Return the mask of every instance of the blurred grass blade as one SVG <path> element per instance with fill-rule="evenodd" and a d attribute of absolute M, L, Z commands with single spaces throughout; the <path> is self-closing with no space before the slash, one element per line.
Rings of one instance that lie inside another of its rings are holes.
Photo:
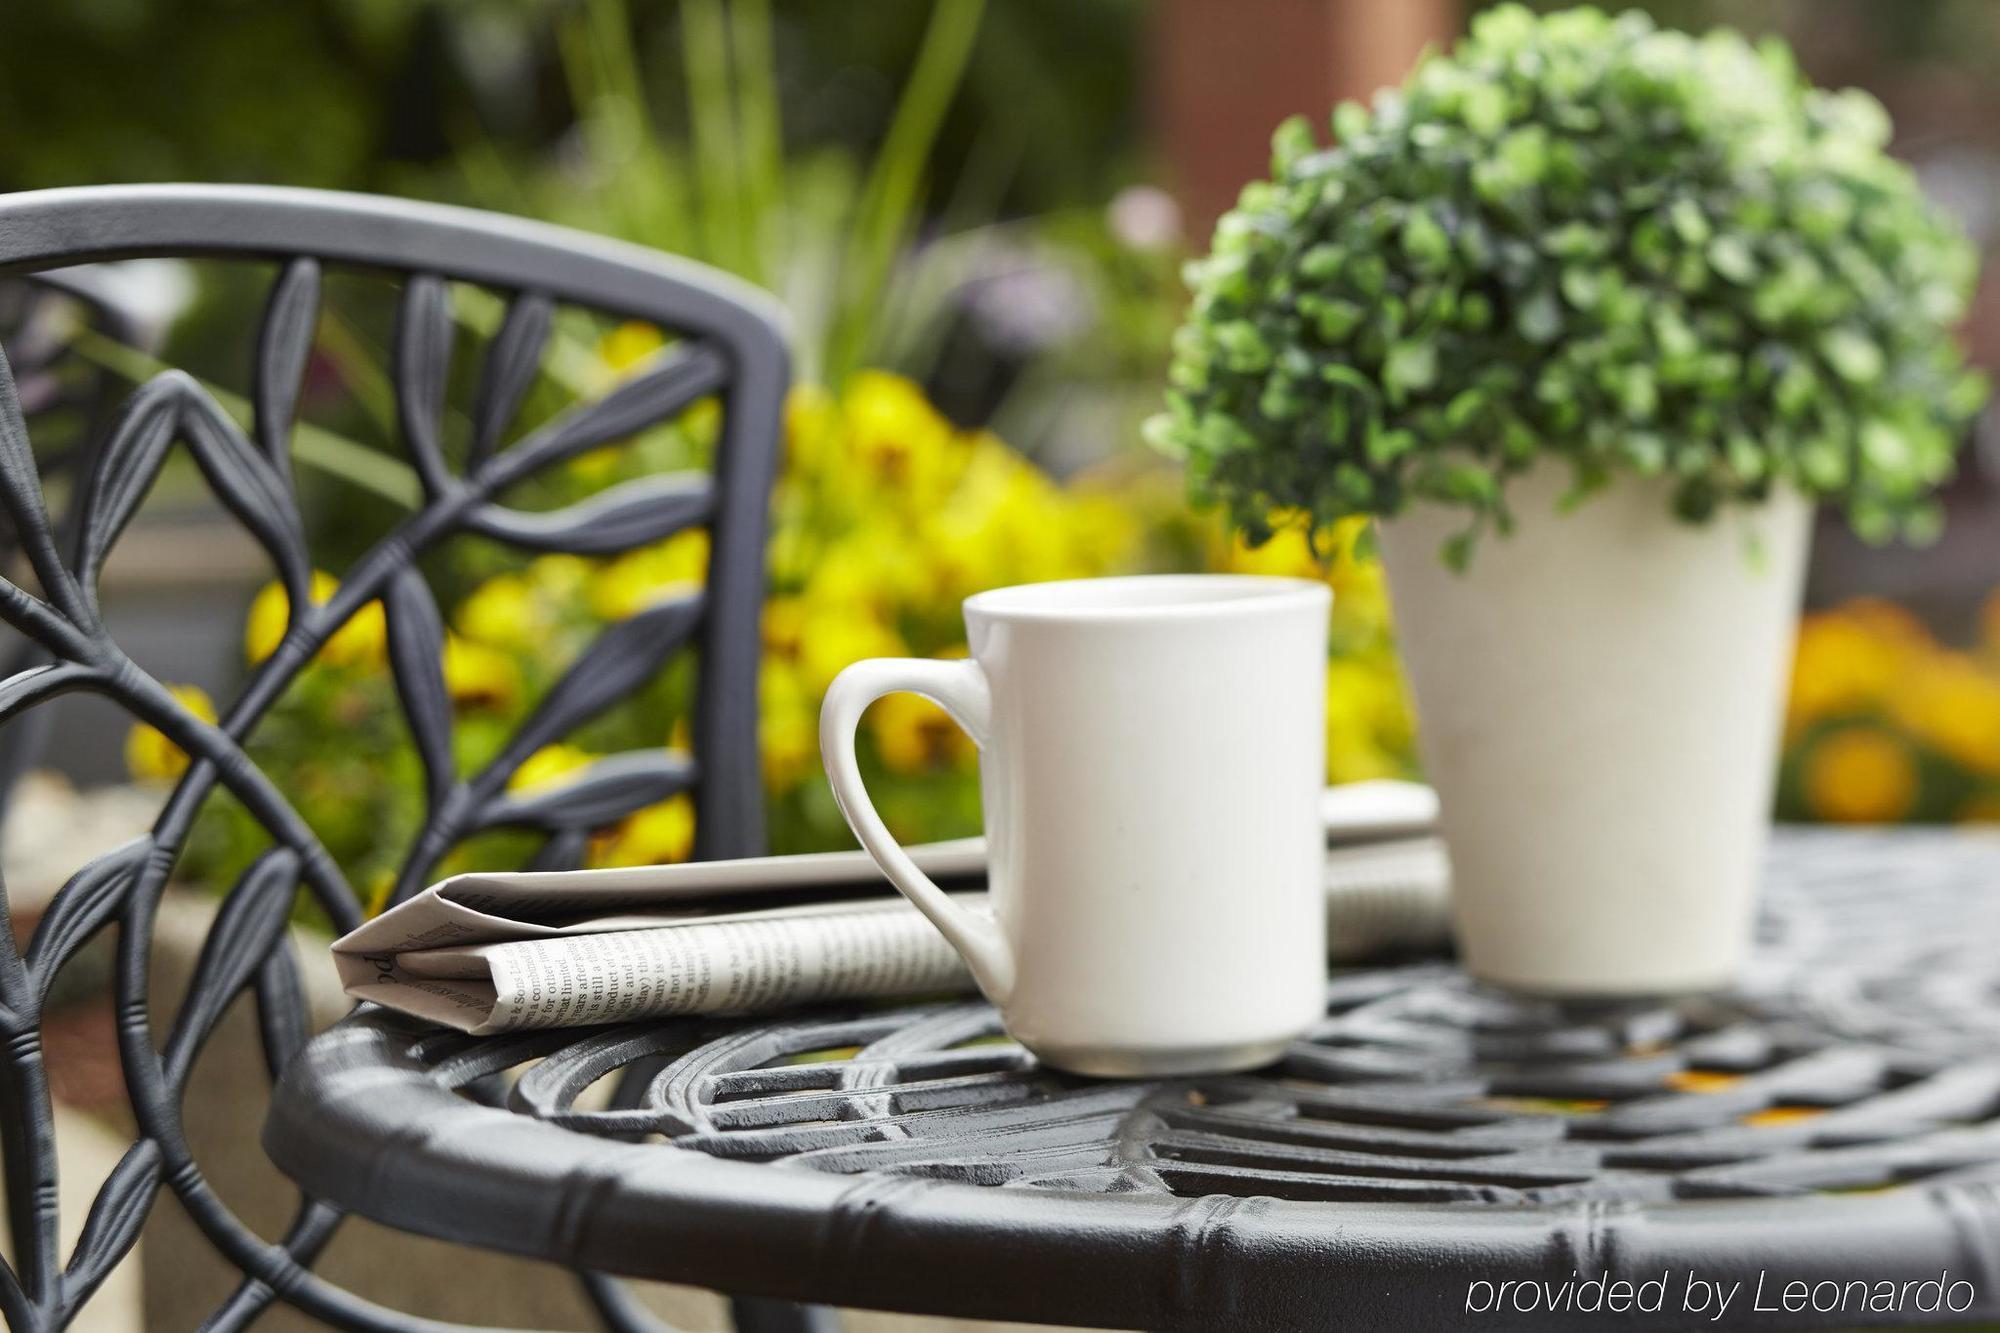
<path fill-rule="evenodd" d="M 688 229 L 687 201 L 677 187 L 681 178 L 664 147 L 649 114 L 633 48 L 631 28 L 624 0 L 591 0 L 559 30 L 562 64 L 593 175 L 607 185 L 591 192 L 593 204 L 603 209 L 611 232 L 670 252 L 690 254 L 695 238 Z"/>
<path fill-rule="evenodd" d="M 380 350 L 369 346 L 357 329 L 336 311 L 328 310 L 322 313 L 318 332 L 320 350 L 331 362 L 356 403 L 369 415 L 373 424 L 387 436 L 393 436 L 398 427 L 394 386 L 383 369 Z"/>
<path fill-rule="evenodd" d="M 684 76 L 688 92 L 688 108 L 704 249 L 710 262 L 747 277 L 742 179 L 732 92 L 730 45 L 721 0 L 682 0 L 680 8 Z"/>
<path fill-rule="evenodd" d="M 983 15 L 985 0 L 936 0 L 914 67 L 882 148 L 871 169 L 842 267 L 840 304 L 829 338 L 826 371 L 836 385 L 858 366 L 869 350 L 867 342 L 896 254 L 909 231 L 923 175 L 945 115 L 960 86 Z"/>
<path fill-rule="evenodd" d="M 730 38 L 736 96 L 741 202 L 745 221 L 744 243 L 748 249 L 746 275 L 769 289 L 776 286 L 772 256 L 784 253 L 784 147 L 770 0 L 735 0 L 730 12 Z"/>

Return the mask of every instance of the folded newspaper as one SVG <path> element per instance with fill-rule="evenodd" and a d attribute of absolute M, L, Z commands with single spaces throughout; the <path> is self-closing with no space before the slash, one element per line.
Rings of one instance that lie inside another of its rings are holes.
<path fill-rule="evenodd" d="M 865 851 L 616 869 L 459 875 L 425 890 L 333 943 L 334 961 L 349 996 L 474 1034 L 628 1021 L 673 1015 L 762 1012 L 816 1000 L 883 998 L 968 991 L 973 984 L 962 962 L 929 922 L 891 889 Z M 1330 950 L 1338 960 L 1437 947 L 1447 935 L 1448 866 L 1434 829 L 1436 797 L 1415 783 L 1371 782 L 1330 789 L 1325 803 L 1327 920 Z M 984 900 L 985 843 L 976 838 L 909 848 L 921 868 L 976 907 Z"/>

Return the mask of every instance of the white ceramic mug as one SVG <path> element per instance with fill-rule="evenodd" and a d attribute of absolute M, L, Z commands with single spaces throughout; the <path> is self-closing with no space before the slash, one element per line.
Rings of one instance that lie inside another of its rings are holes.
<path fill-rule="evenodd" d="M 1245 1068 L 1269 1062 L 1323 1013 L 1326 964 L 1319 801 L 1324 777 L 1324 668 L 1330 594 L 1322 583 L 1264 577 L 1184 575 L 1081 580 L 1012 587 L 978 594 L 964 602 L 970 660 L 877 659 L 850 665 L 831 685 L 821 710 L 821 746 L 833 790 L 849 824 L 889 877 L 955 946 L 1015 1037 L 1050 1065 L 1097 1076 L 1145 1076 Z M 902 690 L 939 702 L 980 746 L 992 916 L 955 903 L 913 864 L 876 814 L 855 763 L 854 732 L 871 701 Z"/>

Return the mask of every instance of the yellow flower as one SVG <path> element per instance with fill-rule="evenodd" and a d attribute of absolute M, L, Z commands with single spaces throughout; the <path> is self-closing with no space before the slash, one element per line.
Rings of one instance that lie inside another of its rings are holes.
<path fill-rule="evenodd" d="M 1326 577 L 1326 568 L 1314 554 L 1303 530 L 1294 526 L 1281 529 L 1261 546 L 1251 548 L 1238 536 L 1231 534 L 1222 562 L 1222 568 L 1228 572 L 1302 578 L 1318 580 Z"/>
<path fill-rule="evenodd" d="M 615 372 L 629 372 L 665 347 L 665 337 L 655 325 L 639 321 L 626 321 L 601 336 L 598 345 L 599 359 Z"/>
<path fill-rule="evenodd" d="M 597 757 L 578 747 L 563 743 L 555 743 L 536 751 L 527 758 L 508 781 L 507 790 L 517 792 L 557 785 L 569 780 Z"/>
<path fill-rule="evenodd" d="M 1804 618 L 1799 627 L 1786 723 L 1794 732 L 1812 722 L 1873 705 L 1888 695 L 1902 674 L 1907 648 L 1922 632 L 1920 627 L 1913 633 L 1878 607 L 1853 606 Z"/>
<path fill-rule="evenodd" d="M 853 377 L 842 403 L 848 455 L 864 476 L 892 489 L 888 498 L 916 511 L 942 496 L 959 467 L 957 433 L 950 422 L 937 412 L 914 382 L 882 371 L 864 371 Z"/>
<path fill-rule="evenodd" d="M 849 606 L 880 608 L 937 604 L 939 583 L 922 546 L 913 546 L 905 529 L 889 523 L 876 523 L 850 532 L 822 552 L 807 581 L 806 596 L 816 607 Z"/>
<path fill-rule="evenodd" d="M 519 668 L 507 653 L 448 631 L 443 651 L 442 668 L 445 683 L 452 698 L 456 703 L 504 708 L 512 704 L 518 696 L 521 682 Z"/>
<path fill-rule="evenodd" d="M 697 591 L 705 578 L 709 554 L 709 537 L 704 529 L 689 529 L 661 543 L 626 554 L 605 565 L 588 581 L 588 595 L 593 612 L 607 620 L 622 620 L 659 601 Z"/>
<path fill-rule="evenodd" d="M 126 767 L 135 779 L 151 782 L 170 782 L 178 779 L 188 769 L 188 756 L 163 733 L 149 724 L 134 724 L 128 733 L 125 750 Z M 168 691 L 182 707 L 203 721 L 213 725 L 218 719 L 216 709 L 204 691 L 194 685 L 173 685 Z"/>
<path fill-rule="evenodd" d="M 691 853 L 695 830 L 695 812 L 691 799 L 683 794 L 637 811 L 626 819 L 593 850 L 592 863 L 601 866 L 636 866 L 685 861 Z"/>
<path fill-rule="evenodd" d="M 851 606 L 812 606 L 801 645 L 800 670 L 807 688 L 821 694 L 837 674 L 849 664 L 866 658 L 907 655 L 906 645 L 898 634 L 883 623 L 867 608 Z"/>
<path fill-rule="evenodd" d="M 1329 663 L 1326 675 L 1327 780 L 1337 783 L 1377 778 L 1407 776 L 1407 759 L 1412 746 L 1412 720 L 1400 679 L 1390 662 L 1365 658 L 1337 658 Z"/>
<path fill-rule="evenodd" d="M 1065 497 L 1069 511 L 1066 524 L 1071 536 L 1071 557 L 1079 576 L 1105 574 L 1130 569 L 1140 541 L 1141 528 L 1138 516 L 1129 505 L 1117 496 L 1099 493 L 1082 493 Z"/>
<path fill-rule="evenodd" d="M 1387 639 L 1391 618 L 1386 583 L 1379 560 L 1357 554 L 1356 544 L 1367 530 L 1368 519 L 1348 519 L 1319 534 L 1317 555 L 1304 530 L 1295 526 L 1283 528 L 1261 547 L 1250 548 L 1233 534 L 1219 534 L 1212 566 L 1221 571 L 1301 578 L 1326 582 L 1333 592 L 1332 637 L 1337 651 Z"/>
<path fill-rule="evenodd" d="M 818 385 L 798 385 L 788 394 L 784 411 L 785 462 L 794 471 L 809 474 L 818 471 L 834 444 L 840 422 L 839 403 L 829 391 Z"/>
<path fill-rule="evenodd" d="M 320 659 L 339 665 L 378 665 L 386 660 L 386 616 L 380 600 L 365 604 L 331 637 L 320 655 Z"/>
<path fill-rule="evenodd" d="M 767 547 L 767 563 L 773 586 L 790 589 L 802 585 L 817 566 L 828 541 L 828 535 L 806 506 L 804 497 L 791 486 L 780 483 L 773 507 L 773 525 Z"/>
<path fill-rule="evenodd" d="M 1918 779 L 1915 763 L 1907 747 L 1898 739 L 1876 728 L 1857 726 L 1842 729 L 1820 741 L 1804 759 L 1803 781 L 1805 798 L 1811 810 L 1825 819 L 1844 822 L 1891 822 L 1905 814 L 1915 802 Z"/>
<path fill-rule="evenodd" d="M 535 593 L 525 578 L 514 574 L 502 574 L 489 579 L 474 590 L 458 607 L 454 619 L 459 632 L 470 640 L 500 647 L 533 648 L 541 646 L 543 627 Z"/>
<path fill-rule="evenodd" d="M 336 665 L 379 665 L 385 658 L 386 618 L 380 601 L 371 601 L 360 609 L 332 635 L 320 651 L 317 660 Z M 247 660 L 253 664 L 263 661 L 279 646 L 291 620 L 289 598 L 283 586 L 273 581 L 256 593 L 246 618 L 244 645 Z M 315 570 L 311 576 L 310 595 L 314 605 L 324 605 L 338 591 L 339 581 L 324 571 Z"/>
<path fill-rule="evenodd" d="M 1335 642 L 1386 630 L 1390 617 L 1386 583 L 1379 561 L 1356 553 L 1356 543 L 1367 530 L 1368 519 L 1348 519 L 1321 533 L 1317 556 L 1303 528 L 1283 527 L 1263 546 L 1252 549 L 1232 534 L 1223 541 L 1214 566 L 1221 571 L 1300 578 L 1327 582 L 1334 593 Z"/>
<path fill-rule="evenodd" d="M 895 693 L 878 700 L 867 712 L 868 727 L 886 767 L 896 773 L 913 775 L 942 769 L 961 770 L 970 768 L 977 758 L 977 746 L 942 708 L 927 698 L 907 693 Z M 961 647 L 938 656 L 963 656 L 965 650 Z"/>
<path fill-rule="evenodd" d="M 951 604 L 974 592 L 1000 585 L 1085 576 L 1104 571 L 1090 556 L 1096 544 L 1081 535 L 1085 521 L 1105 518 L 1074 502 L 1040 471 L 987 438 L 977 445 L 948 503 L 919 519 L 918 542 L 902 562 L 907 572 L 932 571 L 929 589 L 915 594 L 926 602 Z M 1105 546 L 1118 547 L 1122 536 L 1113 533 Z"/>
<path fill-rule="evenodd" d="M 759 731 L 763 773 L 766 789 L 778 793 L 788 791 L 819 769 L 816 696 L 808 693 L 791 664 L 781 661 L 766 661 L 760 673 L 759 688 L 760 705 Z"/>
<path fill-rule="evenodd" d="M 274 580 L 261 588 L 253 599 L 246 617 L 244 636 L 244 649 L 246 660 L 253 665 L 268 658 L 282 640 L 288 624 L 289 600 L 283 585 Z"/>
<path fill-rule="evenodd" d="M 558 605 L 575 600 L 584 590 L 597 568 L 591 561 L 581 556 L 565 553 L 553 553 L 540 556 L 532 561 L 525 572 L 528 585 L 546 603 Z"/>
<path fill-rule="evenodd" d="M 1919 739 L 1963 767 L 1983 774 L 2000 774 L 2000 678 L 1986 672 L 1969 656 L 1938 647 L 1906 669 L 1888 696 L 1889 713 Z"/>
<path fill-rule="evenodd" d="M 1392 619 L 1392 612 L 1385 575 L 1379 560 L 1357 558 L 1350 555 L 1338 558 L 1327 577 L 1334 595 L 1333 617 L 1338 633 L 1343 629 L 1350 634 L 1388 635 Z"/>
<path fill-rule="evenodd" d="M 803 598 L 791 594 L 770 597 L 764 605 L 761 622 L 764 650 L 768 656 L 789 661 L 799 658 L 803 649 L 807 617 L 807 605 Z"/>

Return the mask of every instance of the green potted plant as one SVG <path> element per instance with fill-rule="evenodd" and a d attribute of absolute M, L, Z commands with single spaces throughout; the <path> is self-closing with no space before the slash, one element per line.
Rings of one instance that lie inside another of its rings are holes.
<path fill-rule="evenodd" d="M 1197 495 L 1223 504 L 1252 541 L 1289 522 L 1317 531 L 1349 515 L 1375 517 L 1419 721 L 1421 755 L 1442 797 L 1463 956 L 1475 975 L 1544 992 L 1608 994 L 1695 989 L 1728 980 L 1747 946 L 1772 783 L 1778 714 L 1813 504 L 1831 503 L 1869 540 L 1928 536 L 1939 523 L 1933 496 L 1985 391 L 1951 340 L 1975 274 L 1971 247 L 1886 151 L 1887 116 L 1867 94 L 1812 89 L 1779 43 L 1659 30 L 1643 14 L 1484 12 L 1453 51 L 1424 60 L 1401 89 L 1334 110 L 1332 147 L 1297 119 L 1276 132 L 1271 180 L 1250 184 L 1191 273 L 1193 303 L 1175 344 L 1167 412 L 1148 425 L 1154 442 L 1186 458 Z"/>

